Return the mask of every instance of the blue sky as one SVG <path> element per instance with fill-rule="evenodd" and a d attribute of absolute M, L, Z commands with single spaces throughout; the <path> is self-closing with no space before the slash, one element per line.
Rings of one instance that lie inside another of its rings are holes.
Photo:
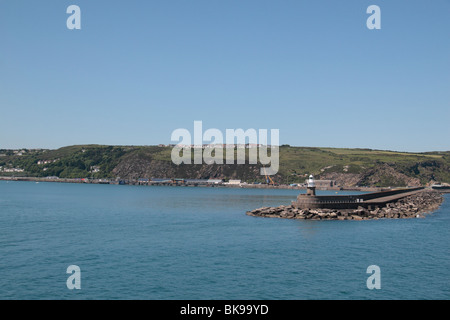
<path fill-rule="evenodd" d="M 193 130 L 194 120 L 202 120 L 204 129 L 280 129 L 280 144 L 327 147 L 355 147 L 405 151 L 450 150 L 450 0 L 419 1 L 379 0 L 306 1 L 294 0 L 194 0 L 127 1 L 79 0 L 12 1 L 0 0 L 0 148 L 55 148 L 76 144 L 146 145 L 169 144 L 172 131 L 178 128 Z M 73 3 L 81 8 L 81 30 L 68 30 L 66 8 Z M 366 8 L 373 4 L 381 7 L 381 30 L 368 30 Z"/>

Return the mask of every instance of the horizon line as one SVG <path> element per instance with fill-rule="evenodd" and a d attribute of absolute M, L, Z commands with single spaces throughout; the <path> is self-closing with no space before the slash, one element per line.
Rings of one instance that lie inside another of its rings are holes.
<path fill-rule="evenodd" d="M 0 150 L 9 151 L 32 150 L 48 150 L 52 151 L 70 147 L 84 147 L 82 146 L 91 147 L 95 146 L 98 147 L 163 147 L 167 148 L 176 146 L 179 144 L 155 144 L 149 145 L 119 144 L 99 144 L 92 143 L 88 144 L 81 144 L 67 145 L 59 147 L 53 148 L 32 147 L 8 148 L 4 148 L 0 147 Z M 324 147 L 318 146 L 302 146 L 286 144 L 281 144 L 277 147 L 307 148 L 322 149 L 343 149 L 358 150 L 381 151 L 385 152 L 408 153 L 414 154 L 429 153 L 443 153 L 450 152 L 450 150 L 441 150 L 419 151 L 410 151 L 386 149 L 379 149 L 367 147 L 332 147 L 328 146 Z M 187 147 L 194 148 L 201 145 L 192 144 L 190 145 L 179 145 Z M 228 144 L 210 144 L 202 144 L 202 146 L 212 145 L 217 146 L 221 145 L 225 146 Z M 234 144 L 234 146 L 253 145 L 253 144 L 246 143 L 244 144 Z M 262 146 L 272 147 L 272 145 L 255 144 L 259 147 Z"/>

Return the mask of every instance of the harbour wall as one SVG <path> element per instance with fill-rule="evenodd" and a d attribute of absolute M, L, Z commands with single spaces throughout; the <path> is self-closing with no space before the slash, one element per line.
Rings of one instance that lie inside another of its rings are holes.
<path fill-rule="evenodd" d="M 322 208 L 331 209 L 356 209 L 359 207 L 368 208 L 381 207 L 386 206 L 387 203 L 393 202 L 405 197 L 413 192 L 423 190 L 421 186 L 420 188 L 416 188 L 400 189 L 356 195 L 342 195 L 320 196 L 311 196 L 300 194 L 292 204 L 294 206 L 301 209 L 318 209 Z"/>

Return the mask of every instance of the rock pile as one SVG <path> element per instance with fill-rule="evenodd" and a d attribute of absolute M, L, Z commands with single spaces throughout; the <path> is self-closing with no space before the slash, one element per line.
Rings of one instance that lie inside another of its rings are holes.
<path fill-rule="evenodd" d="M 389 203 L 384 207 L 371 210 L 363 207 L 359 207 L 355 210 L 321 209 L 300 209 L 293 206 L 265 207 L 246 212 L 246 214 L 250 216 L 266 217 L 271 218 L 299 219 L 320 220 L 358 220 L 381 219 L 385 218 L 390 219 L 413 218 L 422 217 L 426 214 L 438 209 L 444 199 L 440 193 L 431 190 L 428 190 L 409 196 L 393 203 Z"/>

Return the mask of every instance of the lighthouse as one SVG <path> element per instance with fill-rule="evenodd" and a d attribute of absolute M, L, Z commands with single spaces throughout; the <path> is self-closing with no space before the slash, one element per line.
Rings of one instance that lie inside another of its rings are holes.
<path fill-rule="evenodd" d="M 315 181 L 313 175 L 310 175 L 307 184 L 307 195 L 310 196 L 315 196 L 316 194 L 315 190 L 316 188 Z"/>

